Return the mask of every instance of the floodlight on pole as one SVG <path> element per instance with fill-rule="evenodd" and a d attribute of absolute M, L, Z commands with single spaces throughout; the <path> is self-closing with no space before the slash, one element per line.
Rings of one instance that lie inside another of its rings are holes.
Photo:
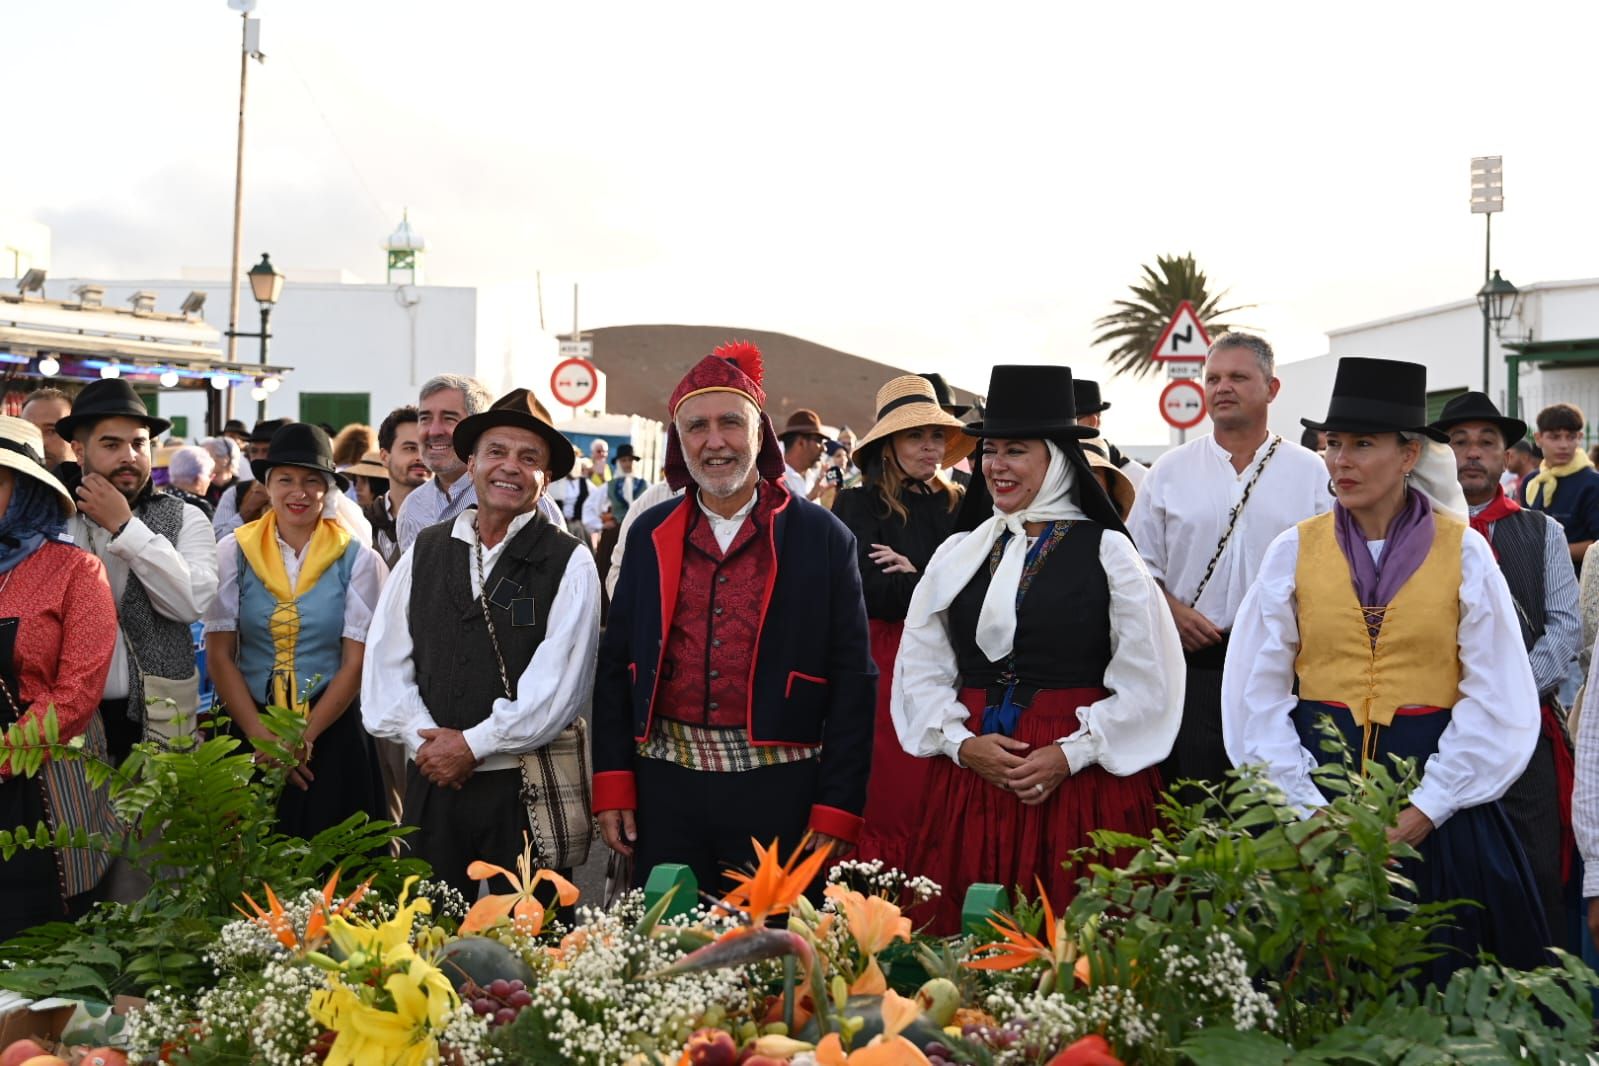
<path fill-rule="evenodd" d="M 1471 161 L 1470 212 L 1485 215 L 1485 246 L 1484 291 L 1491 285 L 1491 222 L 1493 214 L 1502 212 L 1504 203 L 1502 156 L 1474 157 Z M 1490 392 L 1490 320 L 1484 307 L 1482 366 L 1482 388 L 1485 393 Z M 1512 418 L 1516 412 L 1507 412 Z"/>

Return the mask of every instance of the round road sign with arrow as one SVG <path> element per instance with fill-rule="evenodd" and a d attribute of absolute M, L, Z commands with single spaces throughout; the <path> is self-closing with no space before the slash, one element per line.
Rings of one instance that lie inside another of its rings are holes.
<path fill-rule="evenodd" d="M 551 391 L 557 401 L 575 409 L 580 407 L 592 400 L 598 389 L 598 371 L 591 362 L 580 358 L 569 358 L 557 364 L 551 375 Z"/>
<path fill-rule="evenodd" d="M 1179 379 L 1170 382 L 1163 390 L 1160 397 L 1161 415 L 1168 424 L 1180 430 L 1186 430 L 1196 426 L 1206 417 L 1206 406 L 1203 388 L 1195 380 Z"/>

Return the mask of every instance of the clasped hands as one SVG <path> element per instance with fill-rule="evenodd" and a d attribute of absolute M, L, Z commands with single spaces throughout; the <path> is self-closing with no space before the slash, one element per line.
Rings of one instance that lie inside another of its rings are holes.
<path fill-rule="evenodd" d="M 474 771 L 479 761 L 472 751 L 459 730 L 443 728 L 420 729 L 417 734 L 424 740 L 414 759 L 418 770 L 434 785 L 459 790 Z"/>
<path fill-rule="evenodd" d="M 959 747 L 960 762 L 996 787 L 1015 794 L 1024 805 L 1034 806 L 1045 802 L 1071 771 L 1063 749 L 1057 744 L 1051 743 L 1032 749 L 1028 743 L 997 733 L 968 737 Z"/>

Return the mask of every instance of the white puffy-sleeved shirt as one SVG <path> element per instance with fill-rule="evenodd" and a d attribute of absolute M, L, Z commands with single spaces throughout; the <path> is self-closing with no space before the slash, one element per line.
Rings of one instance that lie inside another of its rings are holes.
<path fill-rule="evenodd" d="M 1101 685 L 1111 694 L 1077 711 L 1079 729 L 1058 741 L 1074 774 L 1095 763 L 1116 776 L 1128 776 L 1162 761 L 1170 752 L 1180 724 L 1186 675 L 1180 639 L 1163 594 L 1144 566 L 1131 542 L 1120 533 L 1104 530 L 1098 556 L 1108 581 L 1111 658 Z M 904 751 L 916 757 L 946 756 L 957 762 L 960 743 L 975 735 L 966 725 L 969 709 L 958 700 L 956 655 L 949 635 L 947 611 L 931 615 L 926 624 L 904 628 L 893 679 L 891 716 Z M 929 574 L 968 534 L 957 534 L 944 541 L 927 566 Z M 916 599 L 932 587 L 924 580 L 913 595 L 910 614 L 918 617 Z"/>
<path fill-rule="evenodd" d="M 1207 434 L 1162 454 L 1139 485 L 1126 525 L 1150 573 L 1176 600 L 1190 605 L 1228 524 L 1230 516 L 1271 445 L 1270 433 L 1241 472 L 1234 469 L 1230 453 Z M 1219 629 L 1228 630 L 1257 573 L 1268 546 L 1285 529 L 1332 508 L 1327 469 L 1321 457 L 1291 441 L 1283 440 L 1261 473 L 1240 516 L 1233 533 L 1195 607 Z"/>
<path fill-rule="evenodd" d="M 375 550 L 363 545 L 355 558 L 344 608 L 342 638 L 366 643 L 370 623 L 388 571 L 382 559 Z M 218 585 L 216 597 L 204 615 L 205 633 L 236 632 L 239 628 L 240 591 L 239 587 L 240 551 L 235 534 L 229 533 L 218 545 Z M 291 586 L 297 583 L 303 558 L 279 536 L 275 540 Z"/>
<path fill-rule="evenodd" d="M 598 644 L 600 592 L 593 554 L 577 546 L 570 554 L 558 591 L 550 607 L 546 634 L 515 684 L 515 698 L 496 698 L 489 717 L 461 733 L 483 769 L 507 768 L 515 763 L 493 758 L 528 753 L 554 740 L 591 702 Z M 435 719 L 423 701 L 416 682 L 409 617 L 414 552 L 408 551 L 396 564 L 384 589 L 370 627 L 362 680 L 361 707 L 364 725 L 372 736 L 403 742 L 412 759 L 421 745 L 420 729 L 438 728 Z M 490 573 L 503 549 L 536 514 L 530 511 L 514 518 L 501 542 L 484 550 L 481 571 L 469 553 L 467 570 L 454 577 L 469 582 L 474 599 L 481 596 L 484 575 Z M 476 509 L 456 517 L 451 536 L 472 546 L 477 545 Z"/>
<path fill-rule="evenodd" d="M 1528 765 L 1541 728 L 1538 696 L 1511 596 L 1490 548 L 1481 535 L 1468 528 L 1462 538 L 1462 581 L 1459 598 L 1460 701 L 1453 707 L 1436 752 L 1427 758 L 1410 801 L 1438 827 L 1458 810 L 1499 799 Z M 1294 664 L 1299 648 L 1296 591 L 1299 532 L 1293 527 L 1276 538 L 1265 555 L 1258 578 L 1239 611 L 1227 653 L 1222 692 L 1222 722 L 1226 751 L 1234 765 L 1263 764 L 1290 803 L 1307 813 L 1328 802 L 1310 776 L 1318 761 L 1302 744 L 1290 715 L 1297 705 Z M 1383 541 L 1367 542 L 1374 558 L 1380 558 Z"/>

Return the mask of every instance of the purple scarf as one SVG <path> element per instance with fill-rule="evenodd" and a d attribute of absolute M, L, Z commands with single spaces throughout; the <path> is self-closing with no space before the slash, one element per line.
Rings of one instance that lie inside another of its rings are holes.
<path fill-rule="evenodd" d="M 1435 525 L 1430 500 L 1412 487 L 1408 492 L 1405 505 L 1389 526 L 1379 564 L 1373 561 L 1364 536 L 1351 513 L 1340 504 L 1334 504 L 1334 525 L 1336 540 L 1347 561 L 1360 605 L 1364 607 L 1386 607 L 1426 558 L 1434 540 Z"/>

